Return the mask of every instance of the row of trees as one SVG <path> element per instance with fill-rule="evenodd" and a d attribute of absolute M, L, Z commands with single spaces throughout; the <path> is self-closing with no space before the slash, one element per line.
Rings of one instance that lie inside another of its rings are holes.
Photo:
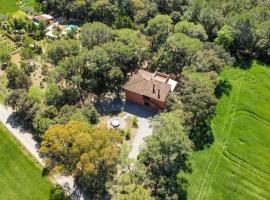
<path fill-rule="evenodd" d="M 207 1 L 203 0 L 193 0 L 189 1 L 177 0 L 170 1 L 164 0 L 163 1 L 157 0 L 140 0 L 110 1 L 106 0 L 68 1 L 59 1 L 59 2 L 47 0 L 38 0 L 43 5 L 43 9 L 50 12 L 54 12 L 68 18 L 73 18 L 77 19 L 81 22 L 90 21 L 100 21 L 109 25 L 114 24 L 116 28 L 122 28 L 124 27 L 138 29 L 145 33 L 149 33 L 150 37 L 154 33 L 154 39 L 153 48 L 156 49 L 156 45 L 155 41 L 165 41 L 164 34 L 168 34 L 172 29 L 172 24 L 181 23 L 176 26 L 176 32 L 183 32 L 192 37 L 197 37 L 204 41 L 207 40 L 221 45 L 239 57 L 242 55 L 255 56 L 269 61 L 269 36 L 270 32 L 269 28 L 270 6 L 269 1 L 260 1 L 244 0 L 237 2 L 230 0 L 217 2 L 214 0 Z M 167 17 L 159 16 L 161 14 Z M 155 32 L 161 34 L 155 35 Z M 160 33 L 158 29 L 162 29 Z"/>
<path fill-rule="evenodd" d="M 48 58 L 52 63 L 57 65 L 52 74 L 52 80 L 60 86 L 61 86 L 60 90 L 74 90 L 78 95 L 78 99 L 80 99 L 82 104 L 89 93 L 101 94 L 109 91 L 119 93 L 128 73 L 137 68 L 144 60 L 149 53 L 149 44 L 145 37 L 137 31 L 126 29 L 114 30 L 102 23 L 96 22 L 87 24 L 82 27 L 81 36 L 82 48 L 79 42 L 74 40 L 63 40 L 57 41 L 49 45 L 47 51 Z M 59 104 L 58 102 L 54 102 L 54 104 Z"/>

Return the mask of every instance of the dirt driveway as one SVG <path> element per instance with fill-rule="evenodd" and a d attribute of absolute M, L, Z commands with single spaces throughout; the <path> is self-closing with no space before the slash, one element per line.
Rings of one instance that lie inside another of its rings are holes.
<path fill-rule="evenodd" d="M 129 158 L 136 159 L 139 154 L 140 148 L 144 142 L 145 138 L 151 135 L 153 131 L 151 126 L 150 123 L 151 118 L 157 113 L 155 113 L 149 110 L 144 107 L 130 102 L 126 102 L 125 105 L 124 109 L 123 111 L 129 115 L 138 117 L 138 128 L 137 133 L 131 145 L 131 150 L 129 154 Z"/>

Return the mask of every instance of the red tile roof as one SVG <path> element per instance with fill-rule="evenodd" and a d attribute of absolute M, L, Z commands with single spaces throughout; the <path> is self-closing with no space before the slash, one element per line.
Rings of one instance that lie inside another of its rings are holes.
<path fill-rule="evenodd" d="M 165 100 L 169 94 L 171 89 L 171 85 L 166 82 L 162 82 L 158 80 L 155 78 L 155 74 L 142 70 L 138 70 L 133 74 L 129 80 L 123 87 L 124 90 L 126 90 L 142 95 L 161 101 L 165 101 Z"/>

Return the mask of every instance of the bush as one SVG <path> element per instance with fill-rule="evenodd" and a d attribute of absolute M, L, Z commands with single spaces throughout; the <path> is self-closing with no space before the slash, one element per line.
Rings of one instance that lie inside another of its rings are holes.
<path fill-rule="evenodd" d="M 86 105 L 82 108 L 82 112 L 84 115 L 88 120 L 88 122 L 90 122 L 92 124 L 97 124 L 99 119 L 99 114 L 96 109 L 92 104 L 88 104 L 90 105 Z"/>
<path fill-rule="evenodd" d="M 57 186 L 56 187 L 52 188 L 50 192 L 50 195 L 49 200 L 66 200 L 71 199 L 67 197 L 61 187 Z"/>
<path fill-rule="evenodd" d="M 128 129 L 124 132 L 125 134 L 125 138 L 126 140 L 130 140 L 131 138 L 131 131 L 132 130 Z"/>
<path fill-rule="evenodd" d="M 132 119 L 132 127 L 134 128 L 138 128 L 138 117 L 135 117 L 135 115 Z"/>
<path fill-rule="evenodd" d="M 117 129 L 121 135 L 121 136 L 125 138 L 125 140 L 130 140 L 131 138 L 131 130 L 129 129 L 126 130 L 122 129 Z"/>

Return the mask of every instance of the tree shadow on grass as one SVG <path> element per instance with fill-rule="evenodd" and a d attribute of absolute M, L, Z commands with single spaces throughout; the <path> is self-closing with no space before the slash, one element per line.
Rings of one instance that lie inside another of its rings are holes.
<path fill-rule="evenodd" d="M 232 85 L 228 82 L 230 81 L 224 80 L 220 80 L 216 88 L 215 89 L 215 95 L 218 99 L 222 97 L 222 95 L 226 94 L 224 95 L 228 96 L 229 95 L 231 90 L 232 90 Z"/>
<path fill-rule="evenodd" d="M 45 166 L 42 170 L 42 177 L 47 177 L 49 174 L 50 170 L 46 167 Z"/>
<path fill-rule="evenodd" d="M 253 61 L 254 63 L 254 58 L 248 57 L 244 57 L 242 58 L 238 58 L 236 62 L 236 66 L 241 69 L 246 70 L 250 69 L 252 66 Z"/>

